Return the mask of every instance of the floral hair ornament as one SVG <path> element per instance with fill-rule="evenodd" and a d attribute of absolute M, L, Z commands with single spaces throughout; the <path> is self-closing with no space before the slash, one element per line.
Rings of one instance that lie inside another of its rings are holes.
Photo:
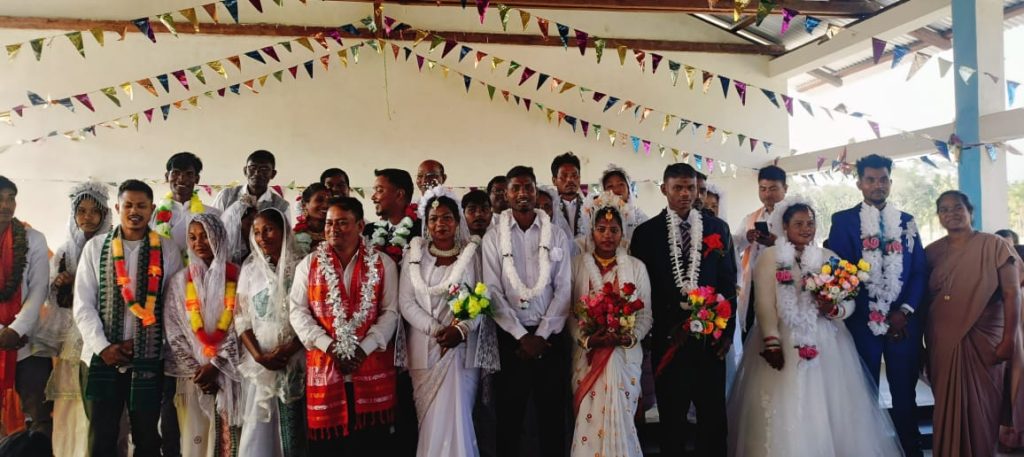
<path fill-rule="evenodd" d="M 431 209 L 437 209 L 440 205 L 440 204 L 439 200 L 435 199 L 431 205 Z"/>

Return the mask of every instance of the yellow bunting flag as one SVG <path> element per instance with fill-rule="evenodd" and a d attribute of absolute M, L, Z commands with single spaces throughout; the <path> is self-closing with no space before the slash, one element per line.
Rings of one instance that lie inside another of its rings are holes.
<path fill-rule="evenodd" d="M 120 102 L 116 95 L 116 89 L 113 87 L 107 87 L 99 90 L 110 99 L 113 103 L 119 107 L 121 106 Z"/>
<path fill-rule="evenodd" d="M 30 41 L 29 43 L 34 53 L 36 60 L 38 61 L 41 59 L 42 49 L 44 38 L 38 38 Z"/>
<path fill-rule="evenodd" d="M 120 85 L 120 87 L 125 93 L 129 98 L 129 100 L 133 100 L 133 89 L 131 83 L 132 82 L 125 82 Z"/>
<path fill-rule="evenodd" d="M 617 50 L 620 61 L 620 66 L 624 66 L 625 59 L 627 50 L 627 46 L 621 46 L 621 45 L 617 47 Z"/>
<path fill-rule="evenodd" d="M 339 51 L 338 52 L 339 59 L 343 66 L 347 68 L 348 64 L 348 53 L 347 49 L 343 49 Z"/>
<path fill-rule="evenodd" d="M 198 107 L 198 96 L 193 96 L 188 98 L 188 103 L 194 107 Z M 252 84 L 252 79 L 248 83 Z"/>
<path fill-rule="evenodd" d="M 134 113 L 130 115 L 130 119 L 135 129 L 138 130 L 139 126 L 139 115 L 138 113 Z"/>
<path fill-rule="evenodd" d="M 67 33 L 66 35 L 75 48 L 82 57 L 85 57 L 84 45 L 83 40 L 82 33 L 79 31 Z"/>
<path fill-rule="evenodd" d="M 504 59 L 502 59 L 497 57 L 493 57 L 492 60 L 492 71 L 497 69 L 497 68 L 500 64 L 504 62 Z"/>
<path fill-rule="evenodd" d="M 546 116 L 549 123 L 550 124 L 553 120 L 555 111 L 549 108 L 546 108 Z"/>
<path fill-rule="evenodd" d="M 145 79 L 139 80 L 136 82 L 145 89 L 155 97 L 160 97 L 155 87 L 149 78 Z"/>
<path fill-rule="evenodd" d="M 412 47 L 414 48 L 418 45 L 429 36 L 429 33 L 425 31 L 419 30 L 416 31 L 416 36 L 413 43 Z"/>
<path fill-rule="evenodd" d="M 164 13 L 157 16 L 160 21 L 168 30 L 173 36 L 177 37 L 177 32 L 174 21 L 173 16 L 169 13 Z"/>
<path fill-rule="evenodd" d="M 307 49 L 311 52 L 314 52 L 313 48 L 310 41 L 308 37 L 300 37 L 295 40 L 296 42 Z"/>
<path fill-rule="evenodd" d="M 264 87 L 268 78 L 269 75 L 266 74 L 259 77 L 258 80 L 260 87 Z"/>
<path fill-rule="evenodd" d="M 446 78 L 448 77 L 450 70 L 450 68 L 444 65 L 441 65 L 443 77 Z"/>
<path fill-rule="evenodd" d="M 531 16 L 529 12 L 523 10 L 519 10 L 520 16 L 521 16 L 522 28 L 525 32 L 528 26 Z"/>
<path fill-rule="evenodd" d="M 615 146 L 615 144 L 617 133 L 615 130 L 611 129 L 608 130 L 608 135 L 609 141 L 611 146 Z"/>
<path fill-rule="evenodd" d="M 104 31 L 99 28 L 94 28 L 89 30 L 96 41 L 102 48 L 104 45 Z"/>
<path fill-rule="evenodd" d="M 666 114 L 664 118 L 664 119 L 661 130 L 665 131 L 669 125 L 672 117 L 672 115 Z"/>
<path fill-rule="evenodd" d="M 571 89 L 575 87 L 576 87 L 576 85 L 570 82 L 565 82 L 559 92 L 561 94 L 562 94 Z"/>
<path fill-rule="evenodd" d="M 186 18 L 193 27 L 194 32 L 198 33 L 200 30 L 197 14 L 194 8 L 187 8 L 178 11 L 182 16 Z"/>
<path fill-rule="evenodd" d="M 225 79 L 227 79 L 228 75 L 222 64 L 219 60 L 215 60 L 207 63 L 209 67 L 220 75 Z"/>
<path fill-rule="evenodd" d="M 695 79 L 695 73 L 696 69 L 693 67 L 688 65 L 684 65 L 684 70 L 687 80 L 689 89 L 693 91 Z"/>
<path fill-rule="evenodd" d="M 13 123 L 11 119 L 11 113 L 10 111 L 6 111 L 4 112 L 0 112 L 0 121 L 1 121 L 8 124 L 9 125 L 13 125 Z"/>
<path fill-rule="evenodd" d="M 734 23 L 739 21 L 744 9 L 748 6 L 751 0 L 734 0 L 734 8 L 733 13 Z"/>
<path fill-rule="evenodd" d="M 9 60 L 13 60 L 21 49 L 22 45 L 21 42 L 17 44 L 9 45 L 6 46 L 6 52 L 7 50 Z"/>

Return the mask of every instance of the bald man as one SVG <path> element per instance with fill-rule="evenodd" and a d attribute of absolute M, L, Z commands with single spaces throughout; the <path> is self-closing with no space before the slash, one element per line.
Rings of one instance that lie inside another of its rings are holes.
<path fill-rule="evenodd" d="M 443 164 L 435 160 L 429 159 L 419 164 L 416 177 L 416 183 L 418 188 L 422 194 L 431 188 L 443 185 L 447 178 Z"/>

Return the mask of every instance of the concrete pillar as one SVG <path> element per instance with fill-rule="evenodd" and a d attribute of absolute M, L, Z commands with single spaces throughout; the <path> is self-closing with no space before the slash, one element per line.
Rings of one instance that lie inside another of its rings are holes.
<path fill-rule="evenodd" d="M 965 145 L 976 144 L 986 139 L 979 136 L 980 116 L 1004 110 L 1005 102 L 1003 19 L 1003 3 L 999 0 L 957 0 L 952 2 L 952 9 L 954 36 L 954 66 L 952 70 L 955 87 L 956 107 L 956 132 Z M 1008 185 L 1005 153 L 1000 153 L 995 161 L 990 160 L 984 147 L 972 147 L 962 150 L 959 166 L 959 188 L 968 195 L 975 206 L 974 225 L 976 229 L 990 232 L 1009 226 L 1007 202 Z M 959 73 L 961 66 L 977 69 L 977 73 L 965 84 Z M 985 72 L 998 76 L 1000 81 L 994 84 Z"/>

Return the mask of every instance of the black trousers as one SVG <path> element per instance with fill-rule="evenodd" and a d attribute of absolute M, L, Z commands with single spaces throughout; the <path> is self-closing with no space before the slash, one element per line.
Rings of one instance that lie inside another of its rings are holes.
<path fill-rule="evenodd" d="M 725 456 L 727 452 L 727 424 L 725 390 L 725 362 L 717 357 L 709 344 L 691 340 L 678 350 L 672 361 L 656 380 L 656 395 L 660 421 L 661 455 L 672 456 L 684 456 L 686 419 L 691 402 L 695 406 L 697 415 L 696 436 L 696 454 L 702 457 Z M 655 351 L 655 364 L 660 363 L 661 351 Z"/>
<path fill-rule="evenodd" d="M 15 373 L 15 389 L 19 396 L 29 431 L 44 433 L 48 437 L 52 436 L 52 420 L 53 402 L 46 399 L 45 388 L 52 371 L 53 365 L 51 357 L 44 357 L 31 356 L 17 362 Z"/>
<path fill-rule="evenodd" d="M 536 422 L 541 455 L 547 457 L 565 456 L 568 448 L 569 408 L 571 396 L 569 385 L 570 373 L 569 342 L 566 332 L 549 336 L 548 341 L 551 345 L 541 359 L 523 360 L 514 353 L 520 344 L 513 336 L 499 329 L 498 334 L 501 369 L 495 376 L 495 386 L 497 422 L 497 455 L 504 457 L 521 457 L 524 419 Z M 527 407 L 532 397 L 537 417 L 526 418 Z M 536 329 L 527 327 L 531 333 Z"/>
<path fill-rule="evenodd" d="M 355 402 L 350 400 L 347 404 L 350 421 L 350 435 L 343 437 L 337 437 L 326 439 L 308 439 L 308 457 L 389 457 L 394 455 L 394 438 L 390 432 L 390 426 L 384 425 L 365 427 L 356 431 L 351 426 L 355 421 Z M 353 383 L 345 383 L 346 394 L 348 399 L 354 399 Z"/>
<path fill-rule="evenodd" d="M 129 398 L 131 386 L 131 370 L 125 373 L 117 373 L 116 378 L 116 397 L 100 400 L 86 400 L 86 410 L 89 417 L 89 441 L 93 456 L 118 456 L 118 440 L 122 416 Z M 132 442 L 135 448 L 133 457 L 161 457 L 161 438 L 157 428 L 161 411 L 159 407 L 140 411 L 128 411 Z M 84 364 L 80 367 L 87 372 L 88 368 Z M 158 382 L 163 384 L 163 378 Z"/>

